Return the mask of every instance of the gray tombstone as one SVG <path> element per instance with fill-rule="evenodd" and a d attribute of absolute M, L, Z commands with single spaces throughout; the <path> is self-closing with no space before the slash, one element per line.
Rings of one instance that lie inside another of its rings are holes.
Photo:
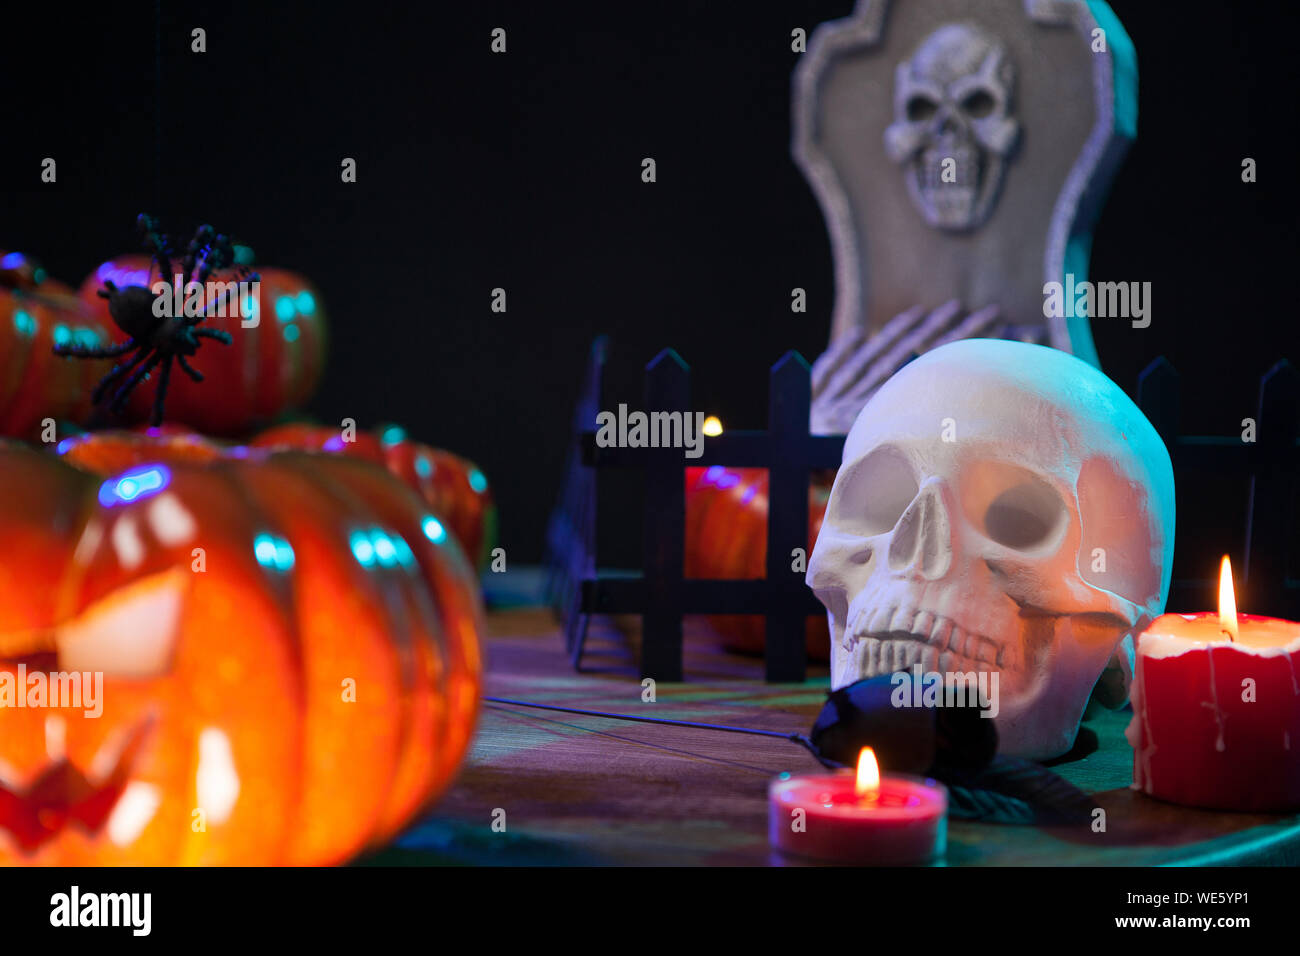
<path fill-rule="evenodd" d="M 1136 55 L 1115 13 L 1099 0 L 861 0 L 851 16 L 819 25 L 796 69 L 793 87 L 793 155 L 811 184 L 826 217 L 835 263 L 836 297 L 829 348 L 813 378 L 815 393 L 838 375 L 837 393 L 858 408 L 902 356 L 966 335 L 997 335 L 1048 344 L 1098 364 L 1088 319 L 1044 316 L 1044 283 L 1086 280 L 1092 229 L 1109 185 L 1136 131 Z"/>

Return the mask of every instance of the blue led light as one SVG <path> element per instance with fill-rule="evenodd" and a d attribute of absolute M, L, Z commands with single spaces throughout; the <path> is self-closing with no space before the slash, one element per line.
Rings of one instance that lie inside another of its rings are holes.
<path fill-rule="evenodd" d="M 67 325 L 59 324 L 53 329 L 53 340 L 56 345 L 66 345 L 70 343 L 73 337 L 72 331 Z"/>
<path fill-rule="evenodd" d="M 350 537 L 350 547 L 358 563 L 365 567 L 373 565 L 375 558 L 375 548 L 368 535 L 363 531 L 355 531 Z"/>
<path fill-rule="evenodd" d="M 375 555 L 381 566 L 388 567 L 394 567 L 397 563 L 397 550 L 389 536 L 380 529 L 373 529 L 371 537 Z"/>
<path fill-rule="evenodd" d="M 117 478 L 105 481 L 99 490 L 98 499 L 102 506 L 111 507 L 120 503 L 130 503 L 153 495 L 166 488 L 170 481 L 170 470 L 162 465 L 150 465 L 127 472 Z"/>
<path fill-rule="evenodd" d="M 718 465 L 714 465 L 707 468 L 705 475 L 705 480 L 709 482 L 715 482 L 722 477 L 724 470 L 722 466 Z"/>
<path fill-rule="evenodd" d="M 281 296 L 276 299 L 275 306 L 275 311 L 278 319 L 282 322 L 286 322 L 292 319 L 295 314 L 295 308 L 293 299 L 288 296 Z"/>
<path fill-rule="evenodd" d="M 285 539 L 274 535 L 263 534 L 258 536 L 255 540 L 255 553 L 260 564 L 269 569 L 285 572 L 291 571 L 295 563 L 295 555 L 291 546 Z"/>
<path fill-rule="evenodd" d="M 440 543 L 446 538 L 446 532 L 444 527 L 438 519 L 432 516 L 427 516 L 422 523 L 422 529 L 426 537 L 431 541 L 435 543 Z"/>
<path fill-rule="evenodd" d="M 291 324 L 284 327 L 283 332 L 283 337 L 286 341 L 291 343 L 296 342 L 299 338 L 301 333 L 299 327 Z"/>
<path fill-rule="evenodd" d="M 73 340 L 79 345 L 89 349 L 97 348 L 100 344 L 100 340 L 98 334 L 92 329 L 84 327 L 79 327 L 73 331 Z"/>
<path fill-rule="evenodd" d="M 316 304 L 313 296 L 309 291 L 303 290 L 297 294 L 295 301 L 298 313 L 309 316 L 315 312 Z"/>
<path fill-rule="evenodd" d="M 19 252 L 11 252 L 0 258 L 0 268 L 11 269 L 18 268 L 24 263 L 25 259 L 24 255 Z"/>
<path fill-rule="evenodd" d="M 76 442 L 74 438 L 66 438 L 59 441 L 56 447 L 57 454 L 62 455 L 66 455 Z"/>
<path fill-rule="evenodd" d="M 418 476 L 422 478 L 429 478 L 433 474 L 434 468 L 433 463 L 424 455 L 422 454 L 416 457 L 414 467 Z"/>
<path fill-rule="evenodd" d="M 36 323 L 34 319 L 30 314 L 23 310 L 18 310 L 14 313 L 13 322 L 16 330 L 21 336 L 30 337 L 34 335 L 36 331 Z"/>
<path fill-rule="evenodd" d="M 468 480 L 471 487 L 475 492 L 481 494 L 487 490 L 488 484 L 486 478 L 481 471 L 476 468 L 469 471 Z"/>
<path fill-rule="evenodd" d="M 403 537 L 399 535 L 393 535 L 390 539 L 396 551 L 398 562 L 404 566 L 409 567 L 415 565 L 415 557 L 409 546 Z"/>
<path fill-rule="evenodd" d="M 384 429 L 381 435 L 381 440 L 384 445 L 394 445 L 406 440 L 407 434 L 401 426 L 393 425 Z"/>
<path fill-rule="evenodd" d="M 264 567 L 274 567 L 276 552 L 275 544 L 270 535 L 263 534 L 256 537 L 254 541 L 254 551 L 257 561 Z"/>
<path fill-rule="evenodd" d="M 259 564 L 268 569 L 285 573 L 293 569 L 295 561 L 295 556 L 292 548 L 285 539 L 269 534 L 259 534 L 254 540 L 254 554 Z"/>

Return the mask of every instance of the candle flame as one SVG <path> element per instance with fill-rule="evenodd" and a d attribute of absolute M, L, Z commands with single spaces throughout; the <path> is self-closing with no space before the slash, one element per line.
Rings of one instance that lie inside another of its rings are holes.
<path fill-rule="evenodd" d="M 880 783 L 879 767 L 873 749 L 865 746 L 861 751 L 857 766 L 856 783 L 855 788 L 857 796 L 861 798 L 874 794 L 878 791 Z"/>
<path fill-rule="evenodd" d="M 708 416 L 704 421 L 702 427 L 703 434 L 707 437 L 715 437 L 720 436 L 723 432 L 723 427 L 720 419 L 716 416 Z"/>
<path fill-rule="evenodd" d="M 1224 555 L 1221 562 L 1219 593 L 1219 617 L 1221 629 L 1234 641 L 1239 637 L 1234 586 L 1229 556 Z"/>

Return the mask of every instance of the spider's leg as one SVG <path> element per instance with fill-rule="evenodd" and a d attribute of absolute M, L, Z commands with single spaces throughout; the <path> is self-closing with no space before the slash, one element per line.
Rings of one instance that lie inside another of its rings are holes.
<path fill-rule="evenodd" d="M 223 234 L 211 237 L 211 227 L 203 227 L 209 230 L 206 245 L 201 249 L 195 262 L 196 270 L 193 277 L 195 281 L 205 286 L 212 274 L 230 267 L 234 260 L 229 238 Z"/>
<path fill-rule="evenodd" d="M 152 217 L 142 214 L 136 219 L 139 227 L 145 234 L 145 245 L 159 265 L 161 277 L 170 283 L 172 279 L 172 271 L 167 244 L 167 238 L 158 231 L 159 222 Z"/>
<path fill-rule="evenodd" d="M 77 344 L 56 344 L 53 348 L 54 354 L 66 357 L 97 358 L 109 358 L 121 355 L 135 348 L 134 339 L 127 342 L 112 346 L 88 346 Z"/>
<path fill-rule="evenodd" d="M 186 276 L 201 284 L 205 283 L 212 271 L 212 266 L 209 262 L 211 254 L 215 231 L 211 225 L 205 224 L 197 229 L 190 243 L 185 261 Z"/>
<path fill-rule="evenodd" d="M 211 338 L 219 341 L 226 345 L 230 345 L 233 340 L 230 334 L 223 330 L 200 328 L 194 331 L 195 337 L 202 337 Z"/>
<path fill-rule="evenodd" d="M 177 359 L 183 371 L 196 382 L 201 382 L 205 380 L 203 374 L 189 364 L 185 356 L 177 354 Z"/>
<path fill-rule="evenodd" d="M 245 277 L 234 284 L 234 289 L 227 288 L 217 302 L 209 304 L 208 311 L 197 316 L 190 317 L 185 320 L 188 325 L 196 325 L 208 318 L 212 318 L 216 312 L 223 312 L 227 315 L 233 315 L 238 313 L 238 307 L 232 312 L 225 308 L 232 294 L 239 290 L 240 283 L 251 281 L 260 281 L 260 276 L 254 272 L 250 277 Z"/>
<path fill-rule="evenodd" d="M 128 362 L 124 362 L 114 367 L 97 385 L 91 395 L 92 403 L 99 404 L 108 388 L 147 357 L 149 350 L 140 346 L 140 351 Z"/>
<path fill-rule="evenodd" d="M 154 350 L 150 359 L 144 364 L 122 385 L 109 402 L 109 407 L 114 411 L 121 411 L 125 400 L 132 390 L 142 382 L 145 378 L 164 358 L 164 353 Z"/>
<path fill-rule="evenodd" d="M 118 290 L 115 283 L 110 280 L 104 280 L 102 288 L 98 289 L 96 293 L 99 297 L 107 299 Z"/>
<path fill-rule="evenodd" d="M 168 355 L 163 362 L 151 415 L 151 427 L 159 427 L 162 423 L 164 404 L 172 367 L 173 356 Z"/>

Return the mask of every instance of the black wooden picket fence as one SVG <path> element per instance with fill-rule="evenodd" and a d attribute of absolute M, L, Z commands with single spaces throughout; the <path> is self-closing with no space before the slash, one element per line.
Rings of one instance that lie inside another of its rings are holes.
<path fill-rule="evenodd" d="M 770 369 L 768 431 L 729 431 L 705 441 L 702 457 L 687 460 L 681 448 L 599 448 L 595 441 L 596 415 L 601 410 L 608 343 L 603 337 L 593 345 L 575 423 L 567 477 L 547 535 L 548 595 L 564 623 L 566 649 L 579 669 L 592 614 L 639 614 L 643 619 L 640 667 L 642 676 L 670 682 L 683 680 L 683 614 L 758 614 L 766 618 L 765 671 L 768 682 L 803 681 L 806 671 L 805 618 L 824 611 L 791 565 L 792 549 L 808 547 L 810 474 L 839 466 L 845 436 L 810 436 L 808 429 L 811 394 L 809 365 L 798 352 L 788 352 Z M 1179 435 L 1180 384 L 1175 369 L 1162 357 L 1151 363 L 1138 378 L 1138 404 L 1159 431 L 1172 456 L 1175 478 L 1198 472 L 1249 478 L 1244 561 L 1240 577 L 1258 604 L 1249 610 L 1300 618 L 1300 551 L 1289 535 L 1300 463 L 1300 375 L 1283 359 L 1261 377 L 1254 444 L 1239 437 Z M 685 468 L 714 465 L 769 469 L 766 579 L 753 580 L 706 580 L 685 578 Z M 598 574 L 596 548 L 597 476 L 601 468 L 640 468 L 645 475 L 643 564 L 638 575 Z M 690 408 L 690 369 L 674 350 L 664 349 L 645 368 L 644 409 L 685 411 Z M 1169 608 L 1200 609 L 1218 582 L 1200 578 L 1172 581 Z M 1189 516 L 1181 515 L 1182 533 L 1190 533 Z"/>
<path fill-rule="evenodd" d="M 660 681 L 680 681 L 683 677 L 682 638 L 684 614 L 756 614 L 766 617 L 766 676 L 769 681 L 802 681 L 806 673 L 805 619 L 824 610 L 791 566 L 793 548 L 807 549 L 809 534 L 808 491 L 812 471 L 838 468 L 844 436 L 809 436 L 810 389 L 810 367 L 798 352 L 787 352 L 770 371 L 768 431 L 731 430 L 705 440 L 701 457 L 688 460 L 681 448 L 598 447 L 595 441 L 595 416 L 600 409 L 607 344 L 603 338 L 593 346 L 563 498 L 553 518 L 548 539 L 551 598 L 565 621 L 566 646 L 576 667 L 580 665 L 590 615 L 631 613 L 642 615 L 641 674 Z M 769 470 L 766 579 L 752 580 L 708 580 L 684 578 L 686 467 L 761 467 Z M 641 574 L 632 577 L 596 574 L 596 472 L 609 467 L 640 468 L 645 473 L 644 556 Z M 643 407 L 648 410 L 689 410 L 689 367 L 672 349 L 665 349 L 647 365 Z"/>

